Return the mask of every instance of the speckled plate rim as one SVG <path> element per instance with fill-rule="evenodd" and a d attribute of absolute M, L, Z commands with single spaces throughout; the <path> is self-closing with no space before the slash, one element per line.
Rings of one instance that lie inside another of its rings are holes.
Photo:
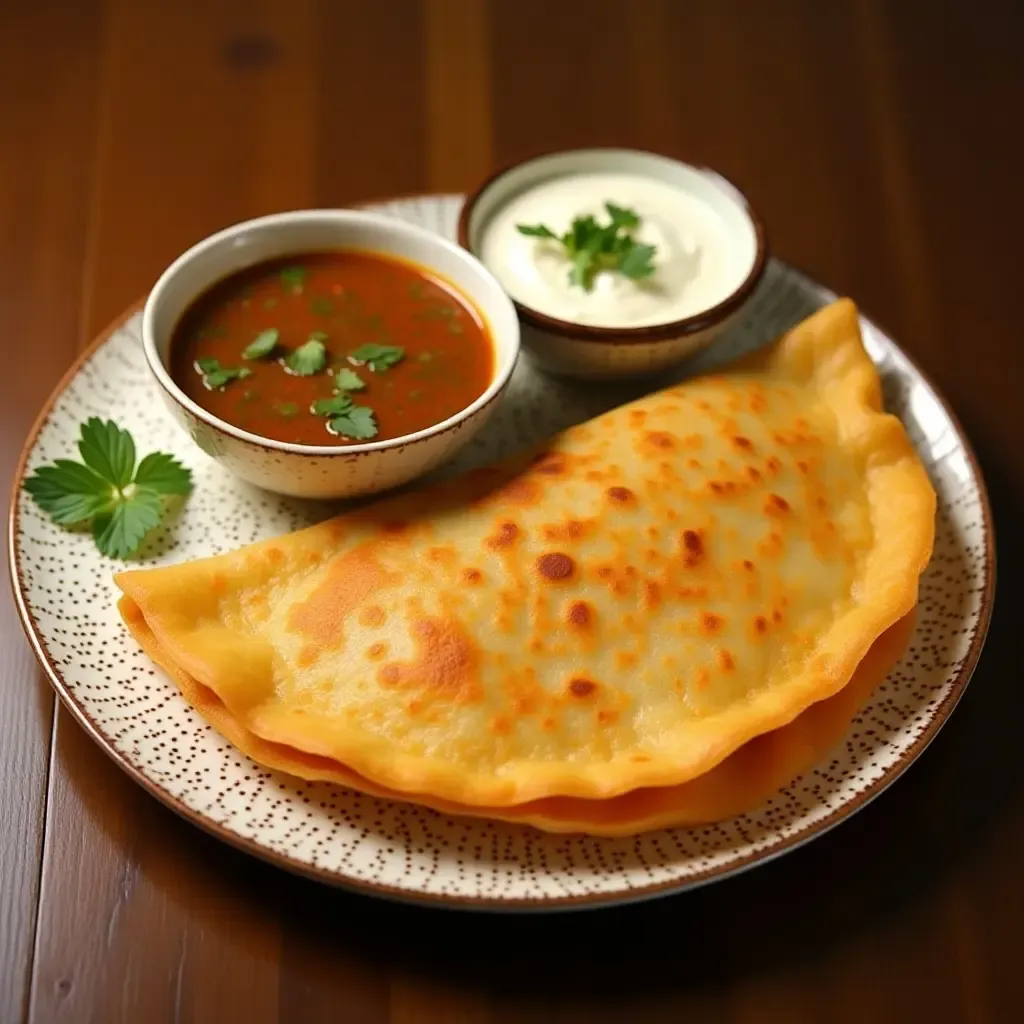
<path fill-rule="evenodd" d="M 229 845 L 290 872 L 346 890 L 408 904 L 456 909 L 511 912 L 541 912 L 604 908 L 630 904 L 691 890 L 764 864 L 806 844 L 840 824 L 880 795 L 913 764 L 942 728 L 959 701 L 977 665 L 990 625 L 996 582 L 995 532 L 990 502 L 981 467 L 957 417 L 933 382 L 877 322 L 861 313 L 861 318 L 892 344 L 932 394 L 952 426 L 958 446 L 965 452 L 978 493 L 985 549 L 981 595 L 977 625 L 967 653 L 943 700 L 937 704 L 922 732 L 883 775 L 826 816 L 764 851 L 755 851 L 725 865 L 708 868 L 685 879 L 671 879 L 617 893 L 509 899 L 426 893 L 341 875 L 334 871 L 317 868 L 245 837 L 195 812 L 152 780 L 119 751 L 100 726 L 78 702 L 49 653 L 27 601 L 17 542 L 20 532 L 18 499 L 27 463 L 53 408 L 84 365 L 145 304 L 142 298 L 111 322 L 75 359 L 50 394 L 27 434 L 12 480 L 9 515 L 8 546 L 9 575 L 16 611 L 32 650 L 65 708 L 98 746 L 137 783 L 181 817 Z M 790 264 L 776 260 L 826 295 L 834 295 L 811 275 Z"/>

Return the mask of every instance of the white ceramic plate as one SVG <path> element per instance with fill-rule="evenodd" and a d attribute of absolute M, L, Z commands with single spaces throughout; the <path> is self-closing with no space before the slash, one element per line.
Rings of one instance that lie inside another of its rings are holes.
<path fill-rule="evenodd" d="M 865 319 L 864 339 L 882 374 L 887 407 L 902 418 L 937 488 L 939 505 L 935 554 L 924 577 L 913 645 L 828 759 L 777 794 L 760 811 L 711 827 L 662 831 L 627 839 L 552 836 L 524 827 L 448 817 L 416 806 L 380 801 L 328 784 L 306 784 L 259 768 L 224 741 L 185 703 L 173 683 L 140 652 L 117 615 L 111 562 L 100 556 L 89 536 L 65 532 L 51 523 L 22 491 L 14 499 L 11 522 L 11 561 L 15 594 L 27 634 L 63 702 L 96 742 L 141 784 L 179 813 L 223 839 L 272 862 L 327 882 L 395 898 L 476 908 L 551 909 L 618 903 L 677 892 L 769 859 L 822 833 L 878 794 L 915 759 L 951 712 L 977 661 L 990 614 L 994 584 L 993 536 L 987 499 L 975 460 L 950 413 L 927 381 L 883 332 Z M 61 382 L 27 441 L 21 473 L 73 453 L 80 422 L 91 415 L 113 418 L 132 432 L 141 449 L 169 449 L 194 469 L 197 488 L 181 514 L 151 537 L 140 564 L 155 565 L 213 554 L 308 524 L 328 514 L 328 507 L 278 498 L 238 482 L 200 453 L 165 415 L 143 360 L 137 313 L 106 333 Z M 648 385 L 605 387 L 551 381 L 521 361 L 504 402 L 484 431 L 442 471 L 448 473 L 486 462 L 652 388 Z M 773 263 L 738 329 L 702 361 L 717 361 L 778 334 L 834 295 L 784 264 Z M 394 201 L 382 209 L 452 237 L 461 196 L 434 196 Z"/>

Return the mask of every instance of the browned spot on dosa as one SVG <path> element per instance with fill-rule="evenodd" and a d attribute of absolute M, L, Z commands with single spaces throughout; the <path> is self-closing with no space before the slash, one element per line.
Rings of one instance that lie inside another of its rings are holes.
<path fill-rule="evenodd" d="M 696 566 L 704 559 L 704 547 L 700 532 L 691 529 L 687 529 L 682 532 L 681 541 L 683 564 L 690 569 Z"/>
<path fill-rule="evenodd" d="M 708 636 L 715 635 L 721 631 L 724 625 L 724 621 L 722 617 L 714 613 L 705 611 L 700 614 L 699 619 L 699 629 L 702 634 Z"/>
<path fill-rule="evenodd" d="M 574 602 L 570 605 L 566 614 L 567 622 L 572 626 L 582 630 L 588 629 L 592 626 L 594 618 L 594 614 L 589 604 L 585 601 L 580 600 Z"/>
<path fill-rule="evenodd" d="M 569 693 L 574 697 L 579 698 L 587 698 L 593 695 L 598 690 L 598 684 L 592 680 L 582 677 L 575 677 L 569 681 L 568 688 Z"/>
<path fill-rule="evenodd" d="M 520 531 L 516 523 L 511 521 L 504 521 L 498 524 L 495 531 L 485 542 L 489 547 L 495 550 L 505 549 L 511 547 L 516 541 L 519 536 Z"/>
<path fill-rule="evenodd" d="M 391 582 L 391 575 L 382 568 L 370 554 L 359 547 L 333 560 L 328 566 L 324 579 L 305 600 L 293 606 L 288 614 L 287 627 L 289 631 L 301 634 L 314 644 L 324 647 L 335 646 L 344 636 L 344 623 L 348 616 Z"/>
<path fill-rule="evenodd" d="M 411 631 L 416 651 L 410 661 L 388 663 L 378 670 L 377 679 L 382 687 L 405 690 L 412 689 L 454 703 L 470 703 L 481 700 L 483 692 L 479 677 L 480 651 L 457 621 L 438 618 L 424 618 L 413 621 Z"/>
<path fill-rule="evenodd" d="M 537 572 L 541 578 L 551 582 L 561 582 L 570 579 L 575 571 L 575 562 L 570 556 L 559 552 L 550 552 L 538 557 L 536 564 Z"/>

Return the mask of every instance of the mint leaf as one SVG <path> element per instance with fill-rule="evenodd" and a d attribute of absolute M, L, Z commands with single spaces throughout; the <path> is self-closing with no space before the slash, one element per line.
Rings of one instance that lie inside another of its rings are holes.
<path fill-rule="evenodd" d="M 86 521 L 110 506 L 114 499 L 114 489 L 92 470 L 80 463 L 60 458 L 52 465 L 40 467 L 34 474 L 25 480 L 24 487 L 43 511 L 51 516 L 58 524 L 69 525 Z"/>
<path fill-rule="evenodd" d="M 137 550 L 148 531 L 158 524 L 164 513 L 163 495 L 185 495 L 192 489 L 191 473 L 172 456 L 161 452 L 148 453 L 135 468 L 136 447 L 130 433 L 112 422 L 93 417 L 81 425 L 79 446 L 84 462 L 62 459 L 38 469 L 23 482 L 24 489 L 57 524 L 66 526 L 91 521 L 92 533 L 99 550 L 110 557 L 126 558 Z"/>
<path fill-rule="evenodd" d="M 323 370 L 327 362 L 326 348 L 322 340 L 327 337 L 321 332 L 313 332 L 307 342 L 292 352 L 285 360 L 285 365 L 290 372 L 300 376 L 311 376 Z"/>
<path fill-rule="evenodd" d="M 242 357 L 248 360 L 262 359 L 272 353 L 279 341 L 279 330 L 271 328 L 259 333 L 253 341 L 243 350 Z"/>
<path fill-rule="evenodd" d="M 381 372 L 395 365 L 404 358 L 405 350 L 401 347 L 370 343 L 361 346 L 349 354 L 349 358 L 358 363 L 366 364 L 375 372 Z"/>
<path fill-rule="evenodd" d="M 340 368 L 334 375 L 335 386 L 341 391 L 356 391 L 363 390 L 366 386 L 365 382 L 353 371 L 347 368 Z"/>
<path fill-rule="evenodd" d="M 111 512 L 105 512 L 95 517 L 92 528 L 93 536 L 100 551 L 109 557 L 123 559 L 134 553 L 140 546 L 147 533 L 161 522 L 163 511 L 163 504 L 158 493 L 145 489 L 138 489 L 129 497 L 124 497 Z"/>
<path fill-rule="evenodd" d="M 93 416 L 81 426 L 81 436 L 78 446 L 81 457 L 88 467 L 114 487 L 122 487 L 131 481 L 135 465 L 135 445 L 129 432 L 121 430 L 114 421 L 105 421 Z"/>
<path fill-rule="evenodd" d="M 334 434 L 356 440 L 363 440 L 375 437 L 378 433 L 378 429 L 373 411 L 369 407 L 359 406 L 352 406 L 346 413 L 329 420 L 328 429 Z"/>
<path fill-rule="evenodd" d="M 192 486 L 192 472 L 171 455 L 161 452 L 154 452 L 145 456 L 139 464 L 134 480 L 135 487 L 147 489 L 162 495 L 184 495 L 190 493 Z"/>

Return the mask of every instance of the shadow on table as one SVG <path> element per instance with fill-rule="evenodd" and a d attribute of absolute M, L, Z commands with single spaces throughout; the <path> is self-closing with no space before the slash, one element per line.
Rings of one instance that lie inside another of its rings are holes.
<path fill-rule="evenodd" d="M 344 978 L 375 978 L 382 989 L 396 977 L 419 979 L 512 1006 L 544 998 L 601 1000 L 700 992 L 734 984 L 746 976 L 820 962 L 846 945 L 886 931 L 894 921 L 937 897 L 952 873 L 976 860 L 1021 790 L 1024 777 L 1019 725 L 1024 718 L 1024 693 L 1016 674 L 1020 602 L 1010 588 L 1024 574 L 1023 509 L 1010 481 L 990 462 L 986 467 L 995 510 L 1002 586 L 987 644 L 974 679 L 950 724 L 902 781 L 859 814 L 814 843 L 746 874 L 679 896 L 630 907 L 549 915 L 468 913 L 404 906 L 340 892 L 285 874 L 193 832 L 188 838 L 214 877 L 213 883 L 236 899 L 258 902 L 281 926 L 281 982 L 311 994 L 337 992 Z M 217 931 L 221 926 L 212 912 L 202 925 Z M 204 918 L 201 906 L 190 911 Z"/>

